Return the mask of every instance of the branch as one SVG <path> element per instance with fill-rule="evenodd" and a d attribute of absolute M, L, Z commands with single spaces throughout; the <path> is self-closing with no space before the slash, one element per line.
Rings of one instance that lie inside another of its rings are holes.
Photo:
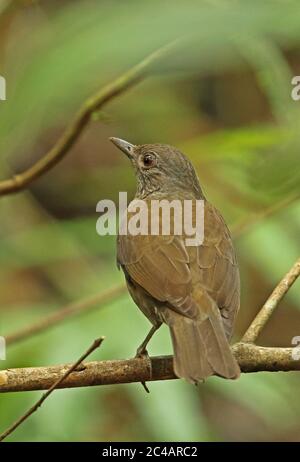
<path fill-rule="evenodd" d="M 99 305 L 104 305 L 110 301 L 115 299 L 127 292 L 126 286 L 122 284 L 107 290 L 101 293 L 70 304 L 62 308 L 25 328 L 19 330 L 14 333 L 5 336 L 6 344 L 9 345 L 16 343 L 46 330 L 51 327 L 60 323 L 69 317 L 88 312 L 95 308 L 99 308 Z"/>
<path fill-rule="evenodd" d="M 147 358 L 136 358 L 124 360 L 97 361 L 85 363 L 80 370 L 72 372 L 63 382 L 58 384 L 55 388 L 65 388 L 86 387 L 100 385 L 106 385 L 176 379 L 173 369 L 173 356 L 150 357 L 151 365 Z M 235 356 L 243 372 L 247 373 L 263 371 L 275 372 L 280 371 L 300 371 L 300 360 L 293 359 L 292 354 L 293 348 L 270 348 L 241 343 L 237 343 L 232 348 Z M 11 392 L 20 392 L 47 389 L 65 373 L 70 365 L 56 365 L 58 366 L 10 369 L 0 372 L 0 393 Z"/>
<path fill-rule="evenodd" d="M 169 52 L 170 50 L 178 41 L 176 41 L 164 46 L 151 54 L 127 72 L 113 82 L 102 89 L 84 103 L 54 147 L 42 158 L 31 167 L 20 174 L 18 174 L 9 179 L 0 182 L 0 196 L 15 193 L 24 189 L 36 179 L 40 177 L 52 168 L 67 154 L 78 139 L 90 120 L 93 113 L 101 108 L 107 103 L 143 79 L 152 66 Z"/>
<path fill-rule="evenodd" d="M 272 315 L 279 303 L 299 276 L 300 272 L 300 257 L 295 263 L 288 273 L 287 273 L 274 290 L 261 309 L 242 338 L 242 342 L 249 343 L 254 343 Z"/>
<path fill-rule="evenodd" d="M 8 436 L 26 420 L 37 410 L 55 389 L 64 386 L 64 382 L 70 375 L 73 372 L 81 366 L 81 364 L 95 349 L 99 348 L 103 341 L 105 337 L 101 337 L 93 342 L 93 343 L 88 349 L 73 365 L 69 366 L 67 370 L 56 380 L 55 380 L 46 393 L 44 393 L 40 399 L 20 418 L 10 427 L 4 432 L 0 436 L 0 442 L 4 440 Z"/>

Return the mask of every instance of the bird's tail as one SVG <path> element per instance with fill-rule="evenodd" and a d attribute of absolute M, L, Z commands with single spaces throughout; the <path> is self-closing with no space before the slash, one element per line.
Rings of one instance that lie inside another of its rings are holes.
<path fill-rule="evenodd" d="M 193 383 L 197 383 L 215 374 L 230 379 L 235 379 L 239 377 L 240 373 L 240 369 L 238 364 L 232 353 L 227 339 L 224 330 L 220 314 L 217 307 L 209 310 L 204 319 L 202 315 L 195 319 L 188 318 L 168 308 L 165 318 L 170 330 L 173 345 L 174 355 L 174 370 L 176 375 Z"/>

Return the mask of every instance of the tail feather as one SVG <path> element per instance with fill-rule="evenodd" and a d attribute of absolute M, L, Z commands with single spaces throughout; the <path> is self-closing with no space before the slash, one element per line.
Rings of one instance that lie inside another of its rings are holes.
<path fill-rule="evenodd" d="M 176 375 L 181 378 L 184 378 L 190 382 L 196 383 L 205 379 L 214 374 L 230 379 L 235 379 L 239 377 L 240 371 L 238 364 L 231 351 L 230 346 L 226 337 L 221 318 L 215 309 L 211 309 L 206 318 L 201 317 L 193 319 L 184 316 L 169 309 L 167 310 L 166 321 L 170 329 L 174 352 L 174 370 Z"/>

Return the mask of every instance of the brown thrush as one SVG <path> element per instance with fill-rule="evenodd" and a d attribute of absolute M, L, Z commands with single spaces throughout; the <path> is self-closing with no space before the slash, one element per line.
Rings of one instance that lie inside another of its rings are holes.
<path fill-rule="evenodd" d="M 185 234 L 155 235 L 119 235 L 117 245 L 117 260 L 125 275 L 127 286 L 133 300 L 153 325 L 145 340 L 137 351 L 139 355 L 146 353 L 146 346 L 153 334 L 164 322 L 169 326 L 174 352 L 174 370 L 176 375 L 191 382 L 196 383 L 214 374 L 231 379 L 237 378 L 241 371 L 230 349 L 229 340 L 232 334 L 234 322 L 239 308 L 240 286 L 238 265 L 229 231 L 220 213 L 205 199 L 196 173 L 190 161 L 178 149 L 162 144 L 152 144 L 135 146 L 118 138 L 111 138 L 112 142 L 128 156 L 134 167 L 137 179 L 136 199 L 140 199 L 149 203 L 154 200 L 204 200 L 204 242 L 199 246 L 186 246 Z"/>

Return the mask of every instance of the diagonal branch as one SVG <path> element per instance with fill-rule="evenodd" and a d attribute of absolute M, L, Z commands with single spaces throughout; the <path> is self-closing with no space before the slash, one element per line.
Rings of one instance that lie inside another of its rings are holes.
<path fill-rule="evenodd" d="M 173 356 L 150 357 L 151 363 L 150 368 L 148 358 L 136 358 L 125 360 L 97 361 L 85 363 L 81 369 L 73 372 L 55 388 L 89 387 L 91 386 L 154 381 L 176 379 L 173 369 Z M 274 372 L 281 371 L 300 371 L 300 360 L 291 348 L 271 348 L 242 343 L 237 343 L 232 347 L 234 355 L 238 361 L 242 371 L 246 373 L 264 371 Z M 0 372 L 0 393 L 11 392 L 20 392 L 47 389 L 64 374 L 69 365 L 59 365 L 57 366 L 11 369 Z"/>
<path fill-rule="evenodd" d="M 279 303 L 299 276 L 300 274 L 300 257 L 295 263 L 288 273 L 287 273 L 274 290 L 257 315 L 242 338 L 242 342 L 250 343 L 254 343 L 272 315 Z"/>
<path fill-rule="evenodd" d="M 56 388 L 60 388 L 64 386 L 64 382 L 70 375 L 73 372 L 80 367 L 81 371 L 81 364 L 95 349 L 99 348 L 103 341 L 105 337 L 101 337 L 93 342 L 93 343 L 88 349 L 73 365 L 69 366 L 67 370 L 56 380 L 52 384 L 50 387 L 34 405 L 22 416 L 10 427 L 4 432 L 0 436 L 0 442 L 4 440 L 8 436 L 26 420 L 36 411 Z"/>
<path fill-rule="evenodd" d="M 16 175 L 9 179 L 0 182 L 0 196 L 15 193 L 24 189 L 36 179 L 40 177 L 52 168 L 67 154 L 78 139 L 90 120 L 93 113 L 101 108 L 107 103 L 136 84 L 144 78 L 150 70 L 152 66 L 166 55 L 178 41 L 176 40 L 155 51 L 135 66 L 91 97 L 84 103 L 54 147 L 42 158 L 24 172 Z"/>
<path fill-rule="evenodd" d="M 5 338 L 7 346 L 13 344 L 35 335 L 48 329 L 53 326 L 57 325 L 66 319 L 70 317 L 90 311 L 93 309 L 98 308 L 115 299 L 127 292 L 126 286 L 122 284 L 113 287 L 105 291 L 70 304 L 56 311 L 36 322 L 13 333 L 6 336 Z"/>

